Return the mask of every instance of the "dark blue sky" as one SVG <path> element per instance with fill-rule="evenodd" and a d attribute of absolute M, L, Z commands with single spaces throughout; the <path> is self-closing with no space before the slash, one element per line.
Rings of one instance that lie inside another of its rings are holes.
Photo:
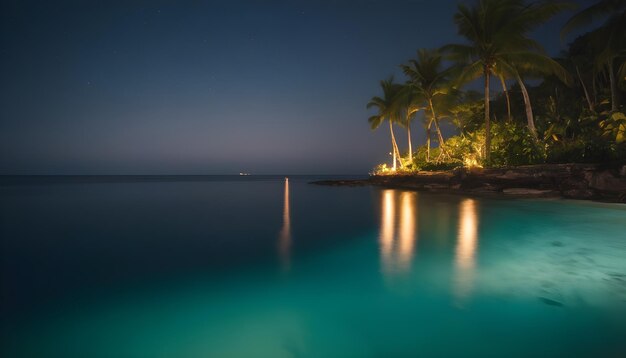
<path fill-rule="evenodd" d="M 389 143 L 388 130 L 369 131 L 365 106 L 370 97 L 379 93 L 378 81 L 398 71 L 398 65 L 411 57 L 419 47 L 437 47 L 450 42 L 459 42 L 452 20 L 457 1 L 191 1 L 19 1 L 2 1 L 0 21 L 0 174 L 228 174 L 243 171 L 260 174 L 363 173 L 387 158 Z M 562 15 L 538 31 L 537 36 L 553 54 L 562 46 L 557 33 L 567 15 Z M 423 142 L 424 134 L 419 124 L 414 124 L 414 142 Z M 404 132 L 398 129 L 397 135 L 404 141 Z"/>

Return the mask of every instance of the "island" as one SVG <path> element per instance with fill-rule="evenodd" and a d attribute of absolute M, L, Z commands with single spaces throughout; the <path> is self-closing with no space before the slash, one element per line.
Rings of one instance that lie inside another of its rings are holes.
<path fill-rule="evenodd" d="M 586 25 L 596 25 L 591 30 L 578 36 L 556 55 L 547 53 L 536 39 L 530 36 L 530 31 L 572 4 L 547 2 L 532 3 L 512 16 L 516 21 L 499 21 L 496 14 L 506 6 L 499 2 L 481 2 L 476 6 L 460 5 L 453 19 L 461 40 L 434 48 L 420 48 L 414 57 L 399 66 L 403 77 L 399 81 L 392 76 L 380 82 L 380 94 L 372 97 L 366 107 L 371 111 L 368 121 L 371 129 L 389 128 L 389 162 L 377 164 L 367 180 L 336 180 L 315 182 L 327 185 L 374 185 L 440 192 L 468 193 L 484 195 L 497 194 L 528 197 L 558 197 L 619 202 L 626 202 L 626 111 L 624 107 L 626 79 L 624 2 L 601 1 L 594 5 L 580 9 L 561 28 L 560 39 Z M 418 127 L 417 134 L 425 138 L 418 147 L 413 144 L 412 127 Z M 398 126 L 404 132 L 398 135 Z"/>

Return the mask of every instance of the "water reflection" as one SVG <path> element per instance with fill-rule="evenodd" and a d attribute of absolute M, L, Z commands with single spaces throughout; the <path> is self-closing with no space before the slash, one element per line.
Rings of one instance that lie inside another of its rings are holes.
<path fill-rule="evenodd" d="M 283 217 L 283 224 L 279 236 L 278 249 L 280 258 L 285 269 L 289 269 L 290 265 L 290 254 L 291 244 L 290 213 L 289 186 L 288 178 L 285 178 L 284 187 Z"/>
<path fill-rule="evenodd" d="M 415 244 L 417 237 L 417 193 L 413 192 L 398 192 L 394 190 L 381 190 L 381 220 L 379 240 L 380 240 L 381 262 L 383 273 L 388 274 L 409 271 L 415 250 Z M 398 196 L 400 205 L 398 215 L 396 215 L 396 211 L 398 204 Z M 398 225 L 398 238 L 395 234 Z"/>
<path fill-rule="evenodd" d="M 417 241 L 419 237 L 419 206 L 418 193 L 410 191 L 400 191 L 388 189 L 381 191 L 380 210 L 380 227 L 379 240 L 381 260 L 381 270 L 385 276 L 391 276 L 410 271 L 417 251 Z M 422 224 L 430 224 L 430 227 L 421 228 L 437 234 L 430 235 L 430 239 L 436 239 L 441 245 L 446 243 L 447 229 L 441 227 L 443 223 L 452 223 L 458 210 L 458 223 L 456 235 L 456 243 L 454 247 L 453 294 L 458 305 L 462 305 L 465 300 L 471 293 L 475 277 L 478 242 L 478 227 L 479 223 L 478 202 L 473 199 L 462 199 L 459 203 L 455 200 L 446 202 L 438 207 L 428 207 L 433 211 L 425 213 L 427 221 Z"/>
<path fill-rule="evenodd" d="M 478 214 L 476 201 L 472 199 L 465 199 L 460 203 L 459 210 L 459 219 L 457 243 L 455 253 L 455 283 L 454 291 L 457 304 L 462 305 L 464 300 L 470 295 L 473 283 L 475 267 L 478 233 Z"/>
<path fill-rule="evenodd" d="M 401 202 L 400 222 L 399 239 L 399 258 L 398 262 L 401 270 L 407 270 L 410 266 L 414 251 L 414 246 L 416 238 L 416 213 L 417 209 L 415 196 L 418 195 L 414 192 L 403 192 L 400 194 Z"/>
<path fill-rule="evenodd" d="M 382 190 L 382 201 L 380 239 L 382 266 L 383 272 L 389 272 L 392 268 L 392 253 L 394 237 L 395 199 L 395 191 L 391 190 Z"/>

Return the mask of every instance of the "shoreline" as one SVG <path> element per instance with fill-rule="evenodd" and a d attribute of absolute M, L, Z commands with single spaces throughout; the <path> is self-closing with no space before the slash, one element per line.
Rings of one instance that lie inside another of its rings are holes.
<path fill-rule="evenodd" d="M 331 186 L 378 186 L 388 188 L 455 194 L 465 194 L 481 196 L 500 196 L 514 198 L 559 198 L 618 203 L 626 203 L 626 164 L 550 164 L 530 165 L 501 168 L 459 168 L 443 171 L 424 171 L 408 174 L 384 175 L 372 175 L 367 179 L 344 179 L 315 181 L 311 184 Z"/>

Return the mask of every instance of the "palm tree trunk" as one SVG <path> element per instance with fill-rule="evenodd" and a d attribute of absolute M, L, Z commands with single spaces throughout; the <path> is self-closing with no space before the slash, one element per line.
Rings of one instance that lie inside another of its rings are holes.
<path fill-rule="evenodd" d="M 537 133 L 536 128 L 534 123 L 534 119 L 531 102 L 528 94 L 527 89 L 522 79 L 518 74 L 516 77 L 521 89 L 524 101 L 526 114 L 527 118 L 527 124 L 530 131 L 534 138 L 537 139 Z"/>
<path fill-rule="evenodd" d="M 484 95 L 485 133 L 485 159 L 488 164 L 490 160 L 491 133 L 490 132 L 490 110 L 489 106 L 490 102 L 489 86 L 490 74 L 490 70 L 485 64 L 484 71 L 484 76 L 485 80 L 484 85 Z"/>
<path fill-rule="evenodd" d="M 431 109 L 432 117 L 432 122 L 434 123 L 439 143 L 440 153 L 439 157 L 446 156 L 447 156 L 447 152 L 445 147 L 445 143 L 442 135 L 434 109 L 434 107 L 431 99 L 429 99 L 429 105 Z"/>
<path fill-rule="evenodd" d="M 594 110 L 592 102 L 586 86 L 584 82 L 580 73 L 579 67 L 576 64 L 575 66 L 576 72 L 583 89 L 585 96 L 587 102 L 590 110 L 592 111 Z"/>
<path fill-rule="evenodd" d="M 619 107 L 619 100 L 617 90 L 617 85 L 614 71 L 613 67 L 613 59 L 610 59 L 607 64 L 608 68 L 610 85 L 611 95 L 611 110 L 613 111 L 617 111 Z"/>
<path fill-rule="evenodd" d="M 431 139 L 431 129 L 432 121 L 433 120 L 429 121 L 426 131 L 427 141 L 427 159 L 426 157 L 427 162 L 430 162 L 430 157 Z"/>
<path fill-rule="evenodd" d="M 391 121 L 389 121 L 390 128 L 390 132 L 392 144 L 392 158 L 393 156 L 392 163 L 392 170 L 395 171 L 396 169 L 396 157 L 395 144 L 394 146 L 395 140 Z"/>
<path fill-rule="evenodd" d="M 403 163 L 401 154 L 398 147 L 397 142 L 396 143 L 394 138 L 394 140 L 395 150 L 398 163 L 401 169 L 402 168 L 404 167 L 404 163 Z"/>
<path fill-rule="evenodd" d="M 508 121 L 512 121 L 511 110 L 510 98 L 509 93 L 507 89 L 506 83 L 503 76 L 499 76 L 499 77 L 502 87 L 506 99 L 507 111 L 507 117 Z"/>
<path fill-rule="evenodd" d="M 411 140 L 410 120 L 410 118 L 407 114 L 407 126 L 408 144 L 409 158 L 409 162 L 412 163 L 413 161 L 412 145 Z"/>
<path fill-rule="evenodd" d="M 438 140 L 439 144 L 440 152 L 438 159 L 442 157 L 447 157 L 448 155 L 447 151 L 445 147 L 445 143 L 437 120 L 436 119 L 432 122 L 435 124 L 435 128 L 438 136 Z"/>
<path fill-rule="evenodd" d="M 399 163 L 401 168 L 403 166 L 400 153 L 398 149 L 397 142 L 396 143 L 394 132 L 393 133 L 392 121 L 390 120 L 389 122 L 392 141 L 393 153 L 393 168 L 394 172 L 397 168 L 396 165 L 396 161 Z"/>
<path fill-rule="evenodd" d="M 592 80 L 593 100 L 594 101 L 592 102 L 597 103 L 597 93 L 596 78 L 597 74 L 595 72 L 592 79 Z"/>

